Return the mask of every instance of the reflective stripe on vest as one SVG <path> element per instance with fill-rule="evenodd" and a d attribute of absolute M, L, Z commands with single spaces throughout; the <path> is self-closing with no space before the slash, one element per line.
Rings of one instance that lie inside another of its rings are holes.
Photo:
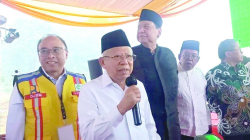
<path fill-rule="evenodd" d="M 20 79 L 17 85 L 21 95 L 24 97 L 24 104 L 26 112 L 25 120 L 25 131 L 24 140 L 48 140 L 50 139 L 59 140 L 57 130 L 59 127 L 63 127 L 63 118 L 60 118 L 61 116 L 60 100 L 58 97 L 56 86 L 48 79 L 44 75 L 37 76 L 33 76 L 33 74 L 29 74 L 31 75 L 24 78 L 26 79 Z M 79 120 L 77 112 L 77 105 L 79 93 L 81 86 L 86 83 L 81 77 L 77 77 L 77 75 L 67 75 L 67 78 L 65 80 L 62 91 L 62 96 L 64 97 L 64 101 L 66 106 L 66 110 L 68 111 L 67 120 L 68 124 L 73 124 L 74 134 L 76 140 L 80 140 L 79 127 L 78 120 Z"/>
<path fill-rule="evenodd" d="M 81 80 L 77 77 L 73 77 L 74 82 L 75 86 L 75 90 L 77 93 L 78 98 L 79 96 L 79 90 L 78 92 L 79 88 L 80 87 L 76 87 L 80 84 L 82 84 Z M 77 115 L 77 118 L 76 123 L 77 127 L 76 125 L 77 129 L 77 140 L 81 140 L 79 130 L 79 126 L 78 119 L 79 121 L 78 117 L 78 113 Z"/>
<path fill-rule="evenodd" d="M 41 104 L 41 98 L 37 97 L 39 98 L 33 98 L 32 101 L 33 110 L 35 118 L 35 136 L 36 140 L 42 140 L 43 138 L 43 118 Z M 36 94 L 40 94 L 40 93 L 39 89 L 37 85 L 37 81 L 36 78 L 34 78 L 29 81 L 29 82 L 31 90 L 31 95 Z"/>

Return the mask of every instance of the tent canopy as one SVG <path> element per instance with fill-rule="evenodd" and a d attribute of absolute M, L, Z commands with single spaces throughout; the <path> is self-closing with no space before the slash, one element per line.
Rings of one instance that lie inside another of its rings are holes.
<path fill-rule="evenodd" d="M 92 27 L 103 27 L 110 26 L 119 25 L 134 21 L 138 19 L 142 9 L 149 9 L 153 10 L 157 12 L 164 18 L 174 16 L 178 14 L 201 4 L 207 0 L 1 0 L 1 3 L 12 8 L 20 11 L 27 14 L 35 17 L 41 19 L 56 23 L 73 26 Z"/>

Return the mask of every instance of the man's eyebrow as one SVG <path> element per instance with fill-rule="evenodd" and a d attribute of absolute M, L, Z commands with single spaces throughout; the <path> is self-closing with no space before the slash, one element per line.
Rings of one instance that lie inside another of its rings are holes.
<path fill-rule="evenodd" d="M 140 26 L 151 25 L 148 23 L 144 23 L 146 24 L 139 24 L 138 27 Z"/>
<path fill-rule="evenodd" d="M 39 48 L 42 49 L 48 49 L 45 47 L 41 47 L 43 48 Z"/>
<path fill-rule="evenodd" d="M 194 53 L 184 53 L 184 55 L 193 55 L 200 56 L 198 54 Z"/>
<path fill-rule="evenodd" d="M 53 46 L 52 50 L 54 48 L 63 48 L 58 46 Z M 42 49 L 49 49 L 46 47 L 41 47 L 43 48 L 39 48 Z"/>

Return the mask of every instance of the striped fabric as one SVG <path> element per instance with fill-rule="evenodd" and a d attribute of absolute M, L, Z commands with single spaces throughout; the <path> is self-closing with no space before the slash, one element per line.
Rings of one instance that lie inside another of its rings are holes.
<path fill-rule="evenodd" d="M 33 98 L 32 101 L 33 111 L 36 119 L 34 120 L 36 121 L 35 124 L 35 136 L 36 140 L 42 140 L 43 138 L 43 118 L 41 104 L 41 98 Z M 31 89 L 31 94 L 35 94 L 39 93 L 39 88 L 37 86 L 37 82 L 36 78 L 34 78 L 29 81 Z"/>

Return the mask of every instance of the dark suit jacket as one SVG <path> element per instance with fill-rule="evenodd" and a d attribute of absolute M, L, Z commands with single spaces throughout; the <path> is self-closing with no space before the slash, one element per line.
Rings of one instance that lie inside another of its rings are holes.
<path fill-rule="evenodd" d="M 157 46 L 155 54 L 151 54 L 149 49 L 143 46 L 144 45 L 140 45 L 132 48 L 133 52 L 137 57 L 134 63 L 134 67 L 133 71 L 131 75 L 134 76 L 144 84 L 149 100 L 153 116 L 156 122 L 159 121 L 156 119 L 163 118 L 161 116 L 165 114 L 164 118 L 167 125 L 168 133 L 169 140 L 180 140 L 181 136 L 178 116 L 177 105 L 177 95 L 178 85 L 177 64 L 176 59 L 174 55 L 170 49 L 163 47 Z M 163 138 L 167 140 L 168 138 Z M 154 101 L 157 99 L 158 101 Z"/>

